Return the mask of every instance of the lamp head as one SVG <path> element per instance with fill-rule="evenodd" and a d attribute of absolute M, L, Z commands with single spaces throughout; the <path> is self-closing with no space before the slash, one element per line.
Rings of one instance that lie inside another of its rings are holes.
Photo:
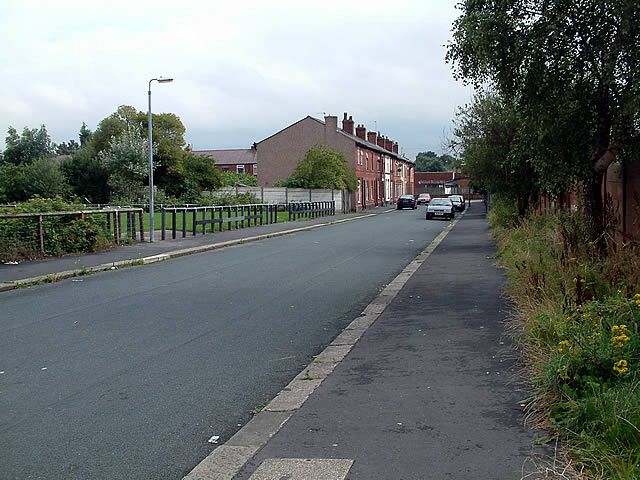
<path fill-rule="evenodd" d="M 173 78 L 160 78 L 156 80 L 160 83 L 168 83 L 173 82 Z"/>

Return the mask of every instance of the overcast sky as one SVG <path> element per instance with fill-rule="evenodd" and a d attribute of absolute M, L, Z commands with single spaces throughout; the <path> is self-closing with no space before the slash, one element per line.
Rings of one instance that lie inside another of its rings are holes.
<path fill-rule="evenodd" d="M 353 116 L 354 121 L 399 141 L 401 151 L 413 159 L 418 151 L 433 150 L 441 154 L 457 106 L 470 101 L 470 89 L 453 80 L 450 66 L 444 63 L 445 48 L 456 13 L 453 0 L 354 0 L 313 2 L 276 0 L 173 1 L 113 0 L 102 2 L 82 0 L 0 0 L 0 61 L 3 69 L 0 81 L 0 132 L 3 140 L 10 125 L 19 129 L 45 124 L 55 142 L 75 139 L 83 120 L 91 129 L 123 103 L 147 111 L 147 80 L 167 75 L 176 79 L 172 84 L 152 85 L 152 111 L 177 113 L 187 128 L 186 139 L 195 149 L 245 148 L 309 114 L 322 119 L 324 113 L 337 115 L 341 119 L 344 111 Z"/>

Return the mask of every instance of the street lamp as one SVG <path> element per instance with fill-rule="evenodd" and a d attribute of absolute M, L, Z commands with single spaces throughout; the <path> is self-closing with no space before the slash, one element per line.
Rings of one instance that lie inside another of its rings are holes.
<path fill-rule="evenodd" d="M 151 98 L 151 82 L 156 81 L 159 83 L 169 83 L 173 81 L 173 78 L 164 78 L 160 77 L 149 80 L 148 85 L 148 147 L 149 169 L 149 187 L 150 191 L 149 200 L 150 224 L 150 237 L 149 235 L 150 242 L 154 242 L 154 192 L 153 169 L 153 154 L 152 131 L 152 121 Z"/>

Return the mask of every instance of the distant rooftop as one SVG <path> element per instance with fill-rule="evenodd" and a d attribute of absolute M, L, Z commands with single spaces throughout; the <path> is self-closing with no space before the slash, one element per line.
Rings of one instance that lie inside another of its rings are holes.
<path fill-rule="evenodd" d="M 212 149 L 210 150 L 193 150 L 192 153 L 196 155 L 212 157 L 217 165 L 256 164 L 256 149 Z"/>

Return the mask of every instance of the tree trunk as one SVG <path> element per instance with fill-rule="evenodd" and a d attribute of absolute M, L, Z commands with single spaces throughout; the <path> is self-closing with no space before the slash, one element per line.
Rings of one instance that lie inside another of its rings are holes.
<path fill-rule="evenodd" d="M 591 177 L 585 181 L 583 186 L 585 213 L 585 218 L 590 238 L 598 248 L 599 252 L 604 252 L 605 247 L 604 240 L 604 206 L 601 187 L 604 174 L 601 172 L 593 171 Z"/>

